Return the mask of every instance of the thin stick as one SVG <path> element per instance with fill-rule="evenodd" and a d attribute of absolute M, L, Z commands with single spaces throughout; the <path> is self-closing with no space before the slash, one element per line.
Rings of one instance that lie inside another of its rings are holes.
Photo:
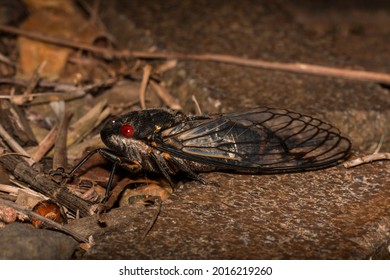
<path fill-rule="evenodd" d="M 333 77 L 340 78 L 364 81 L 371 81 L 390 84 L 390 74 L 376 72 L 355 70 L 338 68 L 315 65 L 299 63 L 287 63 L 271 62 L 260 60 L 249 59 L 235 56 L 209 53 L 201 54 L 166 53 L 122 50 L 118 51 L 102 47 L 98 47 L 93 45 L 56 38 L 49 36 L 5 25 L 0 25 L 0 31 L 21 35 L 26 37 L 45 42 L 77 49 L 85 50 L 100 54 L 108 58 L 132 58 L 155 59 L 183 59 L 192 60 L 211 61 L 244 66 L 291 72 Z"/>
<path fill-rule="evenodd" d="M 25 159 L 28 163 L 29 165 L 33 165 L 35 162 L 31 159 L 29 154 L 24 150 L 24 148 L 19 145 L 4 128 L 0 123 L 0 135 L 7 143 L 12 149 L 15 152 L 22 155 L 23 156 L 27 158 Z"/>
<path fill-rule="evenodd" d="M 94 129 L 96 127 L 106 119 L 110 116 L 111 110 L 109 107 L 106 107 L 99 115 L 94 125 Z"/>
<path fill-rule="evenodd" d="M 91 84 L 83 85 L 85 86 L 77 85 L 70 83 L 60 82 L 56 82 L 44 80 L 40 80 L 38 85 L 41 87 L 47 87 L 52 88 L 57 94 L 84 93 L 88 92 L 95 91 L 100 88 L 106 87 L 110 87 L 114 85 L 122 79 L 118 78 L 109 78 L 101 82 L 96 82 Z M 0 77 L 0 83 L 16 85 L 24 87 L 28 86 L 29 82 L 28 80 L 18 79 L 14 78 Z M 46 90 L 42 95 L 47 93 Z"/>
<path fill-rule="evenodd" d="M 178 100 L 171 95 L 166 89 L 166 88 L 152 80 L 151 79 L 150 84 L 157 94 L 164 102 L 167 105 L 171 108 L 175 110 L 182 110 L 182 106 L 180 105 Z"/>
<path fill-rule="evenodd" d="M 342 165 L 346 168 L 354 167 L 360 165 L 367 163 L 370 163 L 374 161 L 383 160 L 390 160 L 390 153 L 375 153 L 377 154 L 373 154 L 365 156 L 352 160 L 346 162 Z"/>
<path fill-rule="evenodd" d="M 11 66 L 14 67 L 16 66 L 16 63 L 15 63 L 9 59 L 9 58 L 5 56 L 1 53 L 0 54 L 0 62 L 2 62 Z"/>
<path fill-rule="evenodd" d="M 158 65 L 155 69 L 155 73 L 160 74 L 161 74 L 176 67 L 177 63 L 177 60 L 173 59 L 174 60 L 168 60 L 162 64 Z"/>
<path fill-rule="evenodd" d="M 14 209 L 18 212 L 20 212 L 30 217 L 31 218 L 32 217 L 41 220 L 43 223 L 52 228 L 60 231 L 72 236 L 73 237 L 78 241 L 84 242 L 85 243 L 89 243 L 89 242 L 88 238 L 86 238 L 75 232 L 69 229 L 54 221 L 40 215 L 34 212 L 16 204 L 16 203 L 11 202 L 0 198 L 0 203 Z"/>
<path fill-rule="evenodd" d="M 99 116 L 104 111 L 106 115 L 109 111 L 104 110 L 107 104 L 107 100 L 102 100 L 89 110 L 86 114 L 71 125 L 71 130 L 67 136 L 67 145 L 68 147 L 76 143 L 85 138 L 86 135 L 91 132 L 98 123 L 96 121 L 103 119 Z"/>
<path fill-rule="evenodd" d="M 102 47 L 98 47 L 90 44 L 73 41 L 54 37 L 40 33 L 22 29 L 10 26 L 0 24 L 0 31 L 2 31 L 13 34 L 21 35 L 31 39 L 66 47 L 77 49 L 85 50 L 101 54 L 107 58 L 118 57 L 129 57 L 129 52 L 125 51 L 124 53 L 120 52 L 113 51 L 113 50 Z"/>
<path fill-rule="evenodd" d="M 3 192 L 11 194 L 15 194 L 16 195 L 20 189 L 20 188 L 13 186 L 5 184 L 0 184 L 0 191 Z"/>
<path fill-rule="evenodd" d="M 57 133 L 57 125 L 55 125 L 49 132 L 45 137 L 39 144 L 38 148 L 32 156 L 31 158 L 36 162 L 40 161 L 41 159 L 54 145 Z"/>
<path fill-rule="evenodd" d="M 146 90 L 149 80 L 152 69 L 151 65 L 148 64 L 144 66 L 143 72 L 143 76 L 140 88 L 140 95 L 139 95 L 141 107 L 142 109 L 146 109 L 145 97 L 146 95 Z"/>
<path fill-rule="evenodd" d="M 36 191 L 30 188 L 26 185 L 19 181 L 13 178 L 10 178 L 9 181 L 15 185 L 16 185 L 19 190 L 28 194 L 28 195 L 35 196 L 41 199 L 42 200 L 48 200 L 51 199 L 47 196 L 43 195 L 43 194 Z"/>
<path fill-rule="evenodd" d="M 156 213 L 154 215 L 148 226 L 143 235 L 143 238 L 141 239 L 145 239 L 155 224 L 159 215 L 161 211 L 162 206 L 162 202 L 160 198 L 160 197 L 156 196 L 158 197 L 154 197 L 155 202 L 158 204 L 157 207 Z"/>
<path fill-rule="evenodd" d="M 67 165 L 67 144 L 66 146 L 67 138 L 67 133 L 69 126 L 70 120 L 73 116 L 73 112 L 64 112 L 61 117 L 59 128 L 56 138 L 55 142 L 55 146 L 53 158 L 53 168 L 54 170 L 60 167 L 66 167 Z"/>
<path fill-rule="evenodd" d="M 30 156 L 15 152 L 8 152 L 2 147 L 0 147 L 0 157 L 12 155 L 15 155 L 27 158 L 30 158 Z"/>
<path fill-rule="evenodd" d="M 47 63 L 47 61 L 44 61 L 40 63 L 40 64 L 34 71 L 30 80 L 23 94 L 25 96 L 27 96 L 32 93 L 32 92 L 38 84 L 40 79 L 40 73 Z"/>
<path fill-rule="evenodd" d="M 17 196 L 13 194 L 8 194 L 0 192 L 0 198 L 2 198 L 6 200 L 12 201 L 16 201 L 17 200 Z M 0 224 L 1 226 L 1 222 L 0 220 Z M 1 217 L 0 219 L 1 221 Z"/>
<path fill-rule="evenodd" d="M 384 137 L 385 136 L 383 133 L 376 148 L 374 152 L 373 153 L 373 154 L 377 154 L 381 148 L 383 143 Z"/>
<path fill-rule="evenodd" d="M 202 115 L 202 111 L 195 95 L 192 95 L 191 97 L 193 102 L 194 102 L 196 110 L 197 115 Z"/>

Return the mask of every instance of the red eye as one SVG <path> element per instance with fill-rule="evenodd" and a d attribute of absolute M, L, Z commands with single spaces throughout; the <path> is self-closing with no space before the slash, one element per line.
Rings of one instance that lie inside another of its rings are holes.
<path fill-rule="evenodd" d="M 134 128 L 130 125 L 128 124 L 124 124 L 126 125 L 122 125 L 120 130 L 122 135 L 123 135 L 123 136 L 128 138 L 133 136 L 134 132 Z"/>

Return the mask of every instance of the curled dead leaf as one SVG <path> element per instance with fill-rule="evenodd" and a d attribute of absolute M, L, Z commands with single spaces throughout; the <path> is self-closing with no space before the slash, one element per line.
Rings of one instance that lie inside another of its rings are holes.
<path fill-rule="evenodd" d="M 50 200 L 45 200 L 47 201 L 42 201 L 37 204 L 32 210 L 34 212 L 42 216 L 61 224 L 65 221 L 64 220 L 62 216 L 60 207 L 57 204 Z M 41 228 L 43 227 L 43 223 L 40 219 L 32 218 L 32 224 L 37 228 Z"/>

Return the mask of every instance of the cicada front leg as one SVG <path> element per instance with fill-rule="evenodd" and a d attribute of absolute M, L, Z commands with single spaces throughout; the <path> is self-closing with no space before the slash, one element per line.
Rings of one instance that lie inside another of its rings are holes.
<path fill-rule="evenodd" d="M 54 179 L 54 176 L 61 176 L 62 180 L 61 181 L 61 185 L 65 185 L 68 181 L 68 179 L 74 178 L 76 173 L 91 157 L 97 153 L 101 154 L 105 158 L 114 163 L 113 164 L 107 184 L 105 196 L 103 200 L 103 203 L 108 199 L 112 185 L 113 179 L 116 172 L 118 165 L 128 170 L 134 171 L 138 171 L 141 169 L 140 164 L 125 157 L 119 156 L 107 149 L 102 148 L 98 148 L 88 153 L 70 172 L 66 172 L 64 168 L 60 167 L 50 172 L 50 174 Z"/>

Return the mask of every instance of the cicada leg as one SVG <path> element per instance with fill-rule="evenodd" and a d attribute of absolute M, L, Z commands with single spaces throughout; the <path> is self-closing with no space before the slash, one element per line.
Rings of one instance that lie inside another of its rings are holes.
<path fill-rule="evenodd" d="M 174 163 L 175 167 L 176 166 L 190 177 L 195 180 L 196 180 L 205 185 L 213 185 L 218 187 L 221 186 L 217 183 L 212 181 L 209 181 L 203 178 L 191 170 L 192 169 L 174 157 L 167 153 L 162 153 L 162 157 L 157 156 L 152 152 L 151 151 L 150 156 L 156 164 L 158 168 L 164 176 L 169 182 L 172 188 L 174 188 L 174 185 L 172 181 L 168 171 L 169 167 L 166 161 L 168 160 Z"/>
<path fill-rule="evenodd" d="M 205 185 L 212 185 L 217 187 L 221 187 L 220 186 L 217 182 L 213 181 L 210 181 L 203 178 L 196 173 L 192 171 L 190 167 L 178 160 L 174 157 L 170 156 L 170 159 L 183 171 L 192 178 L 197 181 Z"/>
<path fill-rule="evenodd" d="M 163 175 L 168 181 L 171 187 L 174 188 L 175 186 L 168 171 L 169 170 L 169 166 L 168 166 L 166 161 L 162 158 L 157 156 L 152 152 L 149 153 L 151 159 L 152 159 L 156 166 L 157 166 L 158 170 L 160 170 Z"/>
<path fill-rule="evenodd" d="M 132 161 L 125 157 L 121 157 L 115 154 L 111 151 L 107 149 L 102 148 L 98 148 L 88 153 L 70 172 L 65 172 L 64 168 L 60 167 L 55 170 L 50 172 L 50 175 L 53 176 L 60 175 L 65 181 L 63 179 L 62 185 L 66 183 L 66 179 L 73 178 L 75 174 L 91 157 L 97 153 L 101 154 L 104 157 L 113 163 L 113 165 L 107 184 L 105 196 L 103 200 L 103 204 L 108 199 L 112 185 L 113 179 L 118 165 L 130 170 L 139 170 L 140 166 L 136 162 Z"/>

